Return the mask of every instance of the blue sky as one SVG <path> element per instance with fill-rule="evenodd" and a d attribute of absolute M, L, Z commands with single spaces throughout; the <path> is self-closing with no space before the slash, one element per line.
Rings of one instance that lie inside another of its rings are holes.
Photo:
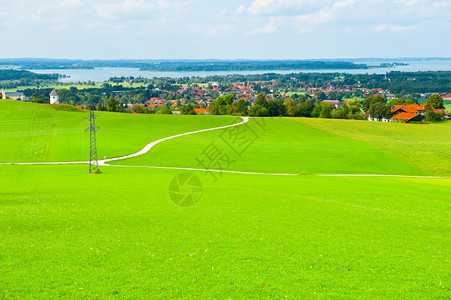
<path fill-rule="evenodd" d="M 239 0 L 217 1 L 195 0 L 32 0 L 1 0 L 0 5 L 0 29 L 3 45 L 0 51 L 0 57 L 33 57 L 99 59 L 142 58 L 147 59 L 174 58 L 199 59 L 209 58 L 284 59 L 386 57 L 451 57 L 451 0 L 445 0 L 292 0 Z"/>

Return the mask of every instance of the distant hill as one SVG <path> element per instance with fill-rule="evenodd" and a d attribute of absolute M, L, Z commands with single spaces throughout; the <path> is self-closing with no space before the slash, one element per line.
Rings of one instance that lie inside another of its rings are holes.
<path fill-rule="evenodd" d="M 58 59 L 26 58 L 8 59 L 0 59 L 0 65 L 7 66 L 14 66 L 23 69 L 88 69 L 106 67 L 122 67 L 139 68 L 143 70 L 162 71 L 241 71 L 264 70 L 299 70 L 342 69 L 366 69 L 369 67 L 365 64 L 359 64 L 347 61 L 331 60 L 80 60 Z"/>

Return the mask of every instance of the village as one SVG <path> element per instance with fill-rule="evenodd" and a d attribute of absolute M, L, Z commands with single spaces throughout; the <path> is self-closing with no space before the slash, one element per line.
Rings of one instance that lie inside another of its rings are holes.
<path fill-rule="evenodd" d="M 233 101 L 226 114 L 248 115 L 247 110 L 255 104 L 259 94 L 264 94 L 267 100 L 286 104 L 286 100 L 292 99 L 299 107 L 303 101 L 311 101 L 315 106 L 319 103 L 326 104 L 326 112 L 315 117 L 334 118 L 365 119 L 372 121 L 420 122 L 425 119 L 429 107 L 435 115 L 431 118 L 427 118 L 428 121 L 449 120 L 450 115 L 443 103 L 451 103 L 451 93 L 433 93 L 429 92 L 400 94 L 392 92 L 388 89 L 377 87 L 370 88 L 370 84 L 357 81 L 336 80 L 310 79 L 303 81 L 296 76 L 289 77 L 285 76 L 269 80 L 250 80 L 234 81 L 227 80 L 209 81 L 194 78 L 180 82 L 176 79 L 165 79 L 123 78 L 120 82 L 115 78 L 102 84 L 102 88 L 79 89 L 75 87 L 51 89 L 28 89 L 23 91 L 9 92 L 2 91 L 2 98 L 43 103 L 65 103 L 74 105 L 81 109 L 87 109 L 88 95 L 96 95 L 94 102 L 97 110 L 106 110 L 122 112 L 143 113 L 157 113 L 165 106 L 164 112 L 159 113 L 184 114 L 183 107 L 189 104 L 192 108 L 189 113 L 202 114 L 216 114 L 212 109 L 212 103 L 220 97 L 227 95 L 233 95 Z M 361 113 L 350 116 L 342 113 L 334 113 L 334 111 L 341 110 L 356 102 L 360 103 Z M 288 114 L 285 108 L 278 112 L 258 113 L 253 116 L 312 116 L 313 107 L 309 114 Z M 369 105 L 364 106 L 364 102 L 376 97 L 384 103 L 385 109 L 371 110 Z M 432 95 L 436 95 L 441 99 L 439 104 L 431 106 L 426 101 Z M 243 101 L 246 111 L 236 112 L 237 101 Z M 109 109 L 106 102 L 111 98 L 115 100 L 114 107 Z M 58 101 L 53 100 L 55 95 L 59 96 Z"/>

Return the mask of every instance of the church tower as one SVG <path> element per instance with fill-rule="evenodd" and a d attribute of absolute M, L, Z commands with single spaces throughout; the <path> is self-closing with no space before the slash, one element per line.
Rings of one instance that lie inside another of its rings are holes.
<path fill-rule="evenodd" d="M 49 95 L 50 97 L 50 104 L 59 104 L 59 98 L 57 93 L 55 89 L 53 89 Z"/>
<path fill-rule="evenodd" d="M 6 97 L 6 93 L 3 85 L 2 87 L 2 99 L 4 99 L 5 101 Z"/>

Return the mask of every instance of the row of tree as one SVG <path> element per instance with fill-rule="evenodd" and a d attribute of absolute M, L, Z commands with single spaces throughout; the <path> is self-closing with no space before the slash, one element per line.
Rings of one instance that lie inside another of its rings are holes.
<path fill-rule="evenodd" d="M 310 99 L 302 98 L 297 100 L 289 98 L 284 101 L 280 99 L 269 99 L 265 93 L 260 93 L 252 105 L 242 99 L 234 101 L 235 96 L 232 94 L 221 96 L 214 100 L 209 107 L 211 113 L 217 115 L 246 115 L 260 117 L 274 117 L 279 116 L 302 117 L 327 118 L 352 119 L 365 119 L 364 114 L 360 107 L 360 102 L 358 99 L 349 101 L 336 109 L 333 108 L 332 104 L 324 102 L 315 102 Z"/>
<path fill-rule="evenodd" d="M 362 120 L 366 118 L 365 113 L 368 113 L 372 118 L 383 119 L 387 119 L 391 118 L 391 109 L 394 105 L 417 104 L 412 99 L 392 99 L 389 101 L 380 95 L 369 97 L 361 101 L 356 99 L 343 103 L 340 107 L 335 108 L 329 103 L 321 101 L 317 102 L 303 98 L 297 101 L 291 98 L 286 99 L 285 101 L 267 98 L 266 94 L 260 93 L 252 105 L 248 106 L 248 102 L 242 99 L 234 102 L 235 96 L 232 94 L 221 96 L 212 102 L 209 108 L 212 114 L 219 115 L 245 115 L 261 117 L 287 116 L 294 117 L 332 118 L 341 119 L 355 119 Z M 425 115 L 426 121 L 434 121 L 440 119 L 442 112 L 437 112 L 436 109 L 444 109 L 443 98 L 437 94 L 433 94 L 428 98 Z"/>

